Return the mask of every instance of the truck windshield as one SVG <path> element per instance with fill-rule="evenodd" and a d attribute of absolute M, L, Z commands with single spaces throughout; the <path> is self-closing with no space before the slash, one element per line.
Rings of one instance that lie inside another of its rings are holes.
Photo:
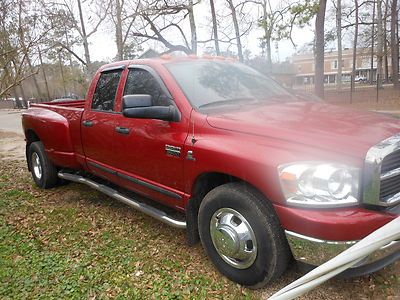
<path fill-rule="evenodd" d="M 232 105 L 257 103 L 262 102 L 271 103 L 296 101 L 296 98 L 273 80 L 265 76 L 251 68 L 239 63 L 224 61 L 184 61 L 169 63 L 166 66 L 178 83 L 188 99 L 195 108 L 199 108 L 214 107 L 224 105 Z"/>

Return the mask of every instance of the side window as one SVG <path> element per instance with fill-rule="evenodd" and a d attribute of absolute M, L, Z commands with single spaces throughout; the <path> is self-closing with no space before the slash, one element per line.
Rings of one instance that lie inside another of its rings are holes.
<path fill-rule="evenodd" d="M 152 96 L 152 102 L 153 106 L 166 106 L 170 105 L 170 101 L 163 91 L 156 79 L 147 71 L 142 69 L 130 69 L 126 83 L 124 93 L 124 95 L 143 94 L 147 94 Z"/>
<path fill-rule="evenodd" d="M 109 72 L 101 74 L 99 79 L 93 96 L 92 105 L 92 109 L 95 110 L 109 111 L 113 111 L 115 98 L 118 86 L 122 71 L 118 70 L 120 71 Z"/>

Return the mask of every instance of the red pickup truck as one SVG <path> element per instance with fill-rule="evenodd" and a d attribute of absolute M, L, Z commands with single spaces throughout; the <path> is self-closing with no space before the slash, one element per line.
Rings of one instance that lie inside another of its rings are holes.
<path fill-rule="evenodd" d="M 88 91 L 86 100 L 39 104 L 33 104 L 22 117 L 26 141 L 26 155 L 29 169 L 37 185 L 42 188 L 52 188 L 62 180 L 81 182 L 156 218 L 162 222 L 180 228 L 186 228 L 189 243 L 193 244 L 200 239 L 206 252 L 219 271 L 235 282 L 252 287 L 260 287 L 282 275 L 293 257 L 305 266 L 316 266 L 328 260 L 400 214 L 400 123 L 398 119 L 374 113 L 357 111 L 295 96 L 270 79 L 240 63 L 219 58 L 210 59 L 191 57 L 179 58 L 160 58 L 117 62 L 103 66 L 96 73 Z M 368 257 L 343 275 L 354 276 L 376 271 L 400 258 L 400 242 L 396 241 Z M 132 191 L 180 212 L 185 218 L 181 219 L 132 196 Z"/>

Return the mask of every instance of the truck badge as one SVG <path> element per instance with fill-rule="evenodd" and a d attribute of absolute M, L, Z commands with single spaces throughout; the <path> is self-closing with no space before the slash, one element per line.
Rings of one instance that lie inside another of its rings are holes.
<path fill-rule="evenodd" d="M 165 150 L 167 155 L 173 156 L 176 157 L 180 157 L 181 149 L 182 148 L 170 145 L 165 145 Z"/>

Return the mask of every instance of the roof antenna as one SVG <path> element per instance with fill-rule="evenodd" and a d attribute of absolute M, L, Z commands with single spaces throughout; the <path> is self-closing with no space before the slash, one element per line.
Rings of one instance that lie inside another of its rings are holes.
<path fill-rule="evenodd" d="M 195 138 L 195 129 L 194 131 L 195 127 L 194 120 L 193 122 L 192 125 L 193 123 L 192 132 L 192 139 L 191 140 L 193 146 L 195 144 L 197 140 Z"/>

